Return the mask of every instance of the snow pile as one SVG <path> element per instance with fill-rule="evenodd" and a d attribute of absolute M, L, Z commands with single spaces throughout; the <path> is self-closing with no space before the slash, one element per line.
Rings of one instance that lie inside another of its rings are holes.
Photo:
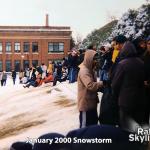
<path fill-rule="evenodd" d="M 145 38 L 149 36 L 150 34 L 150 4 L 145 4 L 147 5 L 142 5 L 139 9 L 135 10 L 131 10 L 131 9 L 122 16 L 120 20 L 119 20 L 117 25 L 111 35 L 110 39 L 111 39 L 116 36 L 120 34 L 122 34 L 129 38 L 133 39 L 138 37 L 141 36 Z"/>
<path fill-rule="evenodd" d="M 78 112 L 76 103 L 77 97 L 77 83 L 71 84 L 66 83 L 68 82 L 59 83 L 54 87 L 51 86 L 51 83 L 42 85 L 41 87 L 33 88 L 34 87 L 27 88 L 23 88 L 23 86 L 18 84 L 19 83 L 18 79 L 16 85 L 13 85 L 12 80 L 9 76 L 6 87 L 0 87 L 0 123 L 0 150 L 4 150 L 4 149 L 8 150 L 8 148 L 13 142 L 18 141 L 26 141 L 28 137 L 32 138 L 36 138 L 45 133 L 53 132 L 57 132 L 65 134 L 70 130 L 75 129 L 79 127 Z"/>
<path fill-rule="evenodd" d="M 34 87 L 27 88 L 23 88 L 23 85 L 19 84 L 18 78 L 14 86 L 11 77 L 8 77 L 8 79 L 6 87 L 0 87 L 0 123 L 0 150 L 7 150 L 13 142 L 20 141 L 27 141 L 28 138 L 37 138 L 41 135 L 46 133 L 55 132 L 61 133 L 65 135 L 68 131 L 79 128 L 78 110 L 77 107 L 77 83 L 73 83 L 69 84 L 68 81 L 61 83 L 58 82 L 56 86 L 52 87 L 52 83 L 44 84 L 42 86 L 34 88 Z M 99 96 L 101 97 L 101 93 Z"/>

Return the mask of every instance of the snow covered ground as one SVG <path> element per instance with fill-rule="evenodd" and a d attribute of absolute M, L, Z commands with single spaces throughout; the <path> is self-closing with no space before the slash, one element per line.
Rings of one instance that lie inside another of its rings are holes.
<path fill-rule="evenodd" d="M 29 138 L 36 138 L 43 134 L 51 132 L 57 132 L 61 133 L 65 135 L 69 130 L 75 129 L 79 127 L 78 112 L 76 103 L 77 99 L 77 83 L 69 84 L 68 81 L 63 83 L 59 83 L 59 81 L 55 87 L 50 86 L 52 83 L 45 84 L 39 87 L 34 88 L 34 87 L 27 88 L 23 88 L 23 84 L 19 84 L 18 78 L 14 86 L 12 80 L 9 76 L 6 87 L 0 87 L 0 150 L 7 150 L 13 142 L 18 141 L 25 141 Z"/>
<path fill-rule="evenodd" d="M 77 83 L 72 84 L 68 84 L 68 82 L 61 83 L 57 82 L 57 86 L 53 87 L 52 88 L 51 83 L 42 85 L 41 87 L 34 88 L 32 87 L 24 89 L 17 79 L 17 85 L 13 85 L 11 77 L 8 80 L 6 87 L 0 87 L 0 150 L 8 150 L 8 148 L 13 142 L 18 141 L 26 141 L 28 137 L 31 138 L 36 138 L 45 133 L 53 132 L 57 132 L 65 134 L 70 130 L 78 128 L 78 112 L 76 103 L 77 97 Z"/>
<path fill-rule="evenodd" d="M 60 83 L 58 82 L 56 86 L 54 87 L 51 86 L 51 83 L 42 85 L 41 87 L 33 88 L 34 87 L 27 88 L 23 88 L 23 84 L 22 86 L 17 79 L 17 85 L 13 85 L 11 77 L 10 79 L 9 77 L 6 87 L 0 87 L 0 150 L 8 150 L 11 144 L 16 141 L 27 141 L 28 138 L 37 138 L 41 135 L 46 133 L 55 132 L 61 133 L 65 135 L 69 131 L 75 129 L 79 127 L 78 112 L 76 103 L 77 99 L 77 83 L 69 84 L 68 82 Z M 99 92 L 99 98 L 101 95 Z"/>

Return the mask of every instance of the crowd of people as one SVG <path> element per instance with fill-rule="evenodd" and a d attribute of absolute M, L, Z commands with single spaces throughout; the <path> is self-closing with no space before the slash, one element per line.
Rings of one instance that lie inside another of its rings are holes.
<path fill-rule="evenodd" d="M 78 102 L 79 116 L 80 128 L 83 128 L 98 124 L 98 121 L 102 125 L 107 125 L 114 126 L 120 128 L 124 131 L 131 133 L 137 133 L 139 127 L 149 129 L 150 125 L 150 36 L 146 40 L 140 37 L 130 42 L 126 37 L 122 35 L 117 35 L 113 40 L 110 46 L 102 46 L 98 52 L 91 50 L 86 51 L 83 63 L 80 66 L 80 70 L 78 76 Z M 97 92 L 99 91 L 103 93 L 98 114 L 97 110 L 99 100 Z M 98 72 L 100 80 L 98 82 L 95 73 Z"/>
<path fill-rule="evenodd" d="M 57 144 L 53 143 L 52 145 L 44 144 L 34 144 L 34 146 L 27 144 L 18 142 L 11 146 L 16 150 L 22 150 L 14 147 L 19 145 L 24 146 L 29 146 L 24 150 L 48 150 L 52 149 L 59 150 L 77 150 L 84 149 L 89 150 L 93 149 L 96 150 L 113 149 L 118 150 L 123 149 L 142 150 L 140 149 L 146 150 L 147 144 L 138 142 L 129 142 L 129 133 L 137 133 L 137 127 L 149 127 L 150 123 L 150 36 L 146 39 L 140 37 L 131 41 L 129 41 L 124 35 L 118 35 L 112 40 L 111 44 L 100 47 L 100 49 L 95 49 L 95 47 L 91 46 L 85 51 L 78 51 L 74 50 L 68 55 L 68 59 L 64 58 L 62 62 L 52 63 L 51 61 L 48 67 L 43 64 L 35 68 L 27 69 L 24 73 L 20 72 L 19 74 L 20 82 L 25 83 L 24 87 L 37 86 L 41 85 L 44 82 L 53 82 L 53 86 L 57 85 L 57 81 L 61 82 L 69 80 L 69 83 L 73 83 L 77 81 L 78 87 L 78 98 L 79 122 L 79 129 L 70 132 L 65 136 L 61 135 L 57 133 L 53 134 L 53 133 L 39 137 L 39 139 L 48 137 L 55 138 L 56 136 L 61 137 L 94 138 L 109 138 L 113 139 L 114 144 L 101 144 L 91 145 L 87 144 L 86 146 L 82 144 Z M 99 101 L 98 92 L 104 93 Z M 97 107 L 100 100 L 100 108 Z M 3 72 L 4 77 L 5 72 Z M 26 80 L 23 78 L 26 77 Z"/>
<path fill-rule="evenodd" d="M 20 83 L 26 84 L 23 86 L 24 88 L 32 86 L 36 87 L 42 85 L 43 83 L 47 83 L 52 82 L 54 87 L 57 83 L 57 81 L 62 82 L 63 82 L 67 80 L 70 82 L 68 83 L 73 83 L 77 81 L 77 77 L 79 69 L 78 65 L 80 64 L 83 58 L 80 58 L 84 56 L 82 56 L 82 52 L 81 52 L 74 50 L 68 55 L 68 57 L 67 58 L 63 58 L 63 59 L 64 60 L 55 62 L 56 61 L 50 61 L 48 66 L 47 67 L 44 63 L 40 66 L 28 68 L 23 72 L 21 71 L 19 74 Z"/>
<path fill-rule="evenodd" d="M 24 88 L 32 86 L 35 87 L 42 85 L 43 83 L 47 83 L 52 82 L 54 87 L 57 83 L 57 81 L 62 82 L 68 80 L 69 80 L 69 83 L 73 83 L 77 81 L 77 77 L 79 69 L 78 65 L 82 62 L 83 58 L 83 51 L 80 51 L 74 50 L 70 52 L 67 58 L 63 58 L 63 60 L 59 61 L 49 61 L 49 63 L 47 67 L 43 62 L 40 66 L 33 66 L 29 68 L 27 67 L 26 66 L 25 70 L 21 70 L 19 73 L 19 77 L 20 83 L 21 85 L 22 83 Z M 5 86 L 6 84 L 8 74 L 4 71 L 2 72 L 0 72 L 0 76 L 1 86 Z M 16 82 L 16 80 L 17 74 L 15 70 L 12 70 L 11 75 L 14 86 Z"/>
<path fill-rule="evenodd" d="M 140 37 L 132 41 L 128 41 L 127 37 L 120 35 L 114 38 L 110 46 L 101 47 L 99 53 L 99 57 L 96 56 L 96 52 L 92 50 L 87 51 L 84 59 L 83 64 L 80 68 L 78 79 L 78 106 L 80 113 L 80 127 L 84 127 L 93 124 L 97 124 L 99 119 L 101 125 L 102 124 L 117 125 L 129 130 L 130 131 L 137 130 L 132 128 L 134 123 L 140 126 L 149 124 L 150 104 L 150 38 L 146 39 L 146 40 Z M 97 109 L 97 105 L 99 100 L 97 95 L 97 91 L 101 91 L 103 94 L 101 101 L 100 109 L 100 114 L 98 117 Z M 96 64 L 98 63 L 98 68 L 99 76 L 100 80 L 101 81 L 97 82 L 94 74 L 97 69 Z M 97 63 L 95 63 L 95 58 L 97 59 L 96 61 Z"/>

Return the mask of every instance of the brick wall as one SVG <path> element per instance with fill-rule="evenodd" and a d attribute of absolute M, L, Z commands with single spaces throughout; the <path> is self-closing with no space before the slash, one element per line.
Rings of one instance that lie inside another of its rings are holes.
<path fill-rule="evenodd" d="M 29 60 L 30 64 L 31 67 L 32 63 L 32 60 L 38 60 L 39 64 L 44 63 L 47 65 L 49 60 L 54 60 L 61 59 L 66 56 L 67 56 L 67 54 L 70 49 L 70 45 L 71 31 L 49 32 L 22 32 L 2 31 L 0 31 L 0 41 L 3 45 L 3 51 L 4 52 L 0 53 L 0 61 L 4 62 L 3 63 L 3 70 L 6 70 L 6 63 L 5 65 L 6 60 L 10 60 L 12 65 L 11 68 L 14 69 L 14 64 L 15 60 L 19 60 L 21 63 L 21 68 L 23 68 L 23 60 Z M 54 43 L 52 42 L 64 43 L 64 52 L 62 53 L 48 53 L 48 44 L 49 42 Z M 30 44 L 30 49 L 29 53 L 24 53 L 23 50 L 23 43 L 25 42 L 29 42 Z M 15 53 L 14 50 L 14 43 L 17 42 L 21 43 L 21 52 L 19 53 Z M 38 42 L 38 53 L 32 53 L 32 42 Z M 6 53 L 6 42 L 11 42 L 11 53 Z M 24 57 L 24 58 L 22 57 L 23 55 Z"/>

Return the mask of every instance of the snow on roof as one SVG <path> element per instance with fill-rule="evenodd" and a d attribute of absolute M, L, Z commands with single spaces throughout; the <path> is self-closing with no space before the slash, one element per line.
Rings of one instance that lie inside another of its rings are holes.
<path fill-rule="evenodd" d="M 42 27 L 38 26 L 40 27 L 36 26 L 0 26 L 0 31 L 17 31 L 32 32 L 49 32 L 54 31 L 52 32 L 63 31 L 71 31 L 70 28 L 71 27 L 62 27 L 64 26 L 60 27 L 62 26 L 58 27 L 53 26 L 55 27 L 50 26 L 52 27 L 46 27 L 40 26 Z"/>

